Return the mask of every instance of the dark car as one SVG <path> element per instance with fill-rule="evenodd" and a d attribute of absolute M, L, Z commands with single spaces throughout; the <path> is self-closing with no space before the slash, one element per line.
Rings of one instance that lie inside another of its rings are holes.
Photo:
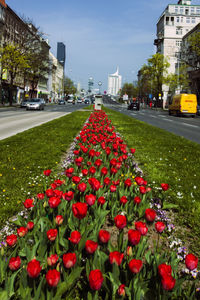
<path fill-rule="evenodd" d="M 138 110 L 138 112 L 140 108 L 140 104 L 139 101 L 134 101 L 130 103 L 127 108 L 129 110 Z"/>
<path fill-rule="evenodd" d="M 197 104 L 197 115 L 200 115 L 200 104 Z"/>
<path fill-rule="evenodd" d="M 66 104 L 65 101 L 66 100 L 60 99 L 58 101 L 59 106 L 60 105 L 65 105 Z"/>
<path fill-rule="evenodd" d="M 90 104 L 91 102 L 89 98 L 86 98 L 84 101 L 85 104 Z"/>

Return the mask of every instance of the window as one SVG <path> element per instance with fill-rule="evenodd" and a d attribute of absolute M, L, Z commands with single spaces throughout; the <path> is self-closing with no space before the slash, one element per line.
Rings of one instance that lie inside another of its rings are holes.
<path fill-rule="evenodd" d="M 192 17 L 192 23 L 194 24 L 196 21 L 194 17 Z"/>
<path fill-rule="evenodd" d="M 190 9 L 191 14 L 195 14 L 195 9 L 196 8 L 192 7 Z"/>
<path fill-rule="evenodd" d="M 178 17 L 176 17 L 176 22 L 179 23 L 180 22 L 180 18 Z"/>
<path fill-rule="evenodd" d="M 169 25 L 169 17 L 166 17 L 166 25 Z"/>
<path fill-rule="evenodd" d="M 178 7 L 176 5 L 175 9 L 175 13 L 178 13 Z"/>
<path fill-rule="evenodd" d="M 182 41 L 178 40 L 176 40 L 176 46 L 180 47 L 182 43 Z"/>
<path fill-rule="evenodd" d="M 190 17 L 186 17 L 186 23 L 190 23 Z"/>
<path fill-rule="evenodd" d="M 182 7 L 180 7 L 180 14 L 183 14 L 184 12 L 184 8 Z"/>
<path fill-rule="evenodd" d="M 196 13 L 199 14 L 200 14 L 200 7 L 197 7 L 196 9 Z"/>
<path fill-rule="evenodd" d="M 189 15 L 189 8 L 187 6 L 185 9 L 185 14 L 188 15 Z"/>
<path fill-rule="evenodd" d="M 182 28 L 177 27 L 176 30 L 176 34 L 178 35 L 182 35 Z"/>

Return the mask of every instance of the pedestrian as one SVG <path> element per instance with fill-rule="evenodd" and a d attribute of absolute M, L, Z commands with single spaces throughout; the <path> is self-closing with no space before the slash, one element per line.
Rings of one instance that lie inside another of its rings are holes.
<path fill-rule="evenodd" d="M 150 99 L 149 105 L 151 109 L 152 107 L 152 101 Z"/>

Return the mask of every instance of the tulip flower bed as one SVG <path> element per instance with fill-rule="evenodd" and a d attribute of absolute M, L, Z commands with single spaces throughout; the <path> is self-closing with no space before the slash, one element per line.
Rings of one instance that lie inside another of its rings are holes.
<path fill-rule="evenodd" d="M 143 177 L 141 171 L 134 162 L 134 155 L 135 149 L 128 150 L 127 145 L 115 130 L 104 111 L 93 112 L 77 138 L 72 160 L 68 162 L 63 174 L 56 180 L 51 180 L 51 170 L 45 170 L 44 174 L 49 179 L 49 183 L 36 197 L 24 200 L 24 206 L 28 213 L 28 218 L 23 218 L 19 216 L 15 223 L 17 225 L 16 232 L 7 236 L 4 245 L 1 249 L 0 272 L 0 299 L 57 299 L 114 299 L 184 299 L 196 299 L 198 294 L 197 284 L 189 272 L 196 269 L 198 264 L 198 258 L 189 252 L 184 258 L 188 274 L 182 274 L 177 255 L 166 248 L 162 251 L 160 244 L 160 240 L 163 235 L 167 236 L 167 225 L 162 218 L 162 214 L 154 209 L 157 203 L 153 202 L 154 192 Z M 163 205 L 165 194 L 169 187 L 167 183 L 162 183 L 159 198 L 159 205 Z M 154 242 L 147 240 L 153 236 Z M 150 231 L 155 234 L 149 236 Z"/>

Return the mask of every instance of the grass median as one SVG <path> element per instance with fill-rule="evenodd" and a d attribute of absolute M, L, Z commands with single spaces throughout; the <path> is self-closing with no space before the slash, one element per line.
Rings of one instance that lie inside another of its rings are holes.
<path fill-rule="evenodd" d="M 199 253 L 200 245 L 200 187 L 200 145 L 166 131 L 137 120 L 106 108 L 105 109 L 113 124 L 123 137 L 130 148 L 136 148 L 135 157 L 141 168 L 146 174 L 148 181 L 155 187 L 160 186 L 160 183 L 169 183 L 171 188 L 168 193 L 168 201 L 178 205 L 177 213 L 175 214 L 177 223 L 180 225 L 178 235 L 182 238 L 187 239 L 193 249 L 194 250 Z M 188 230 L 182 230 L 182 225 L 185 225 Z"/>
<path fill-rule="evenodd" d="M 41 176 L 44 169 L 56 169 L 56 166 L 60 163 L 62 155 L 66 152 L 76 135 L 81 129 L 84 123 L 90 114 L 90 111 L 82 111 L 76 112 L 44 124 L 11 137 L 0 141 L 0 226 L 2 226 L 7 219 L 22 209 L 22 201 L 29 197 L 33 196 L 37 193 L 43 191 L 43 182 Z"/>

